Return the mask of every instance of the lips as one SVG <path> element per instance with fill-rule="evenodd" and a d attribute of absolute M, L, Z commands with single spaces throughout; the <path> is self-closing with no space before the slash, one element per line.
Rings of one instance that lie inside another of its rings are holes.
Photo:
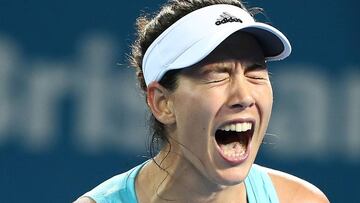
<path fill-rule="evenodd" d="M 245 121 L 236 121 L 225 124 L 218 128 L 215 133 L 215 138 L 217 145 L 218 151 L 223 159 L 227 162 L 232 165 L 236 165 L 240 164 L 246 160 L 249 154 L 250 148 L 250 143 L 253 136 L 254 130 L 254 126 L 255 122 L 251 120 Z"/>

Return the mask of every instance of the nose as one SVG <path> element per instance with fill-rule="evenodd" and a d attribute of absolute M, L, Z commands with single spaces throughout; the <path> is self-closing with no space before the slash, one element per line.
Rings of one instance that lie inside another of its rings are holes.
<path fill-rule="evenodd" d="M 253 106 L 255 103 L 254 97 L 253 97 L 251 89 L 251 84 L 247 83 L 246 79 L 240 77 L 233 81 L 232 82 L 229 88 L 229 92 L 228 107 L 231 109 L 238 109 L 242 110 Z"/>

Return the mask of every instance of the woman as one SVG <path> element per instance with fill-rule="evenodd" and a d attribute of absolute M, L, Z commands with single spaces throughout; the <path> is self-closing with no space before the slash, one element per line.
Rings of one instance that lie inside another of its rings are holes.
<path fill-rule="evenodd" d="M 274 27 L 254 21 L 251 10 L 247 10 L 240 1 L 232 0 L 175 0 L 164 5 L 159 13 L 151 21 L 143 17 L 138 19 L 138 38 L 133 47 L 132 62 L 137 69 L 139 82 L 146 96 L 147 103 L 152 113 L 152 118 L 154 135 L 151 150 L 157 146 L 161 149 L 152 159 L 124 173 L 109 179 L 78 199 L 78 203 L 94 202 L 211 202 L 329 202 L 324 194 L 313 185 L 293 176 L 254 164 L 255 159 L 268 125 L 272 107 L 273 96 L 266 62 L 285 58 L 291 53 L 291 47 L 286 37 Z M 163 144 L 158 143 L 159 138 Z"/>

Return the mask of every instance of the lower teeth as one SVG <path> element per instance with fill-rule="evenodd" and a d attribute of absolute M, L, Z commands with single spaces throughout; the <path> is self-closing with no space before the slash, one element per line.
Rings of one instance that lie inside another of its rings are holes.
<path fill-rule="evenodd" d="M 221 145 L 220 147 L 222 150 L 224 155 L 230 157 L 236 158 L 237 157 L 241 157 L 245 154 L 246 150 L 246 146 L 238 142 L 234 142 L 226 145 Z"/>

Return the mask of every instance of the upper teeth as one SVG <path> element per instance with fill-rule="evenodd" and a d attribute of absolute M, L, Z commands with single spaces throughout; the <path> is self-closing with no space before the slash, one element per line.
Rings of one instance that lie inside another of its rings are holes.
<path fill-rule="evenodd" d="M 252 123 L 246 122 L 242 123 L 229 124 L 222 127 L 220 129 L 225 131 L 229 131 L 244 132 L 250 130 L 252 127 Z"/>

